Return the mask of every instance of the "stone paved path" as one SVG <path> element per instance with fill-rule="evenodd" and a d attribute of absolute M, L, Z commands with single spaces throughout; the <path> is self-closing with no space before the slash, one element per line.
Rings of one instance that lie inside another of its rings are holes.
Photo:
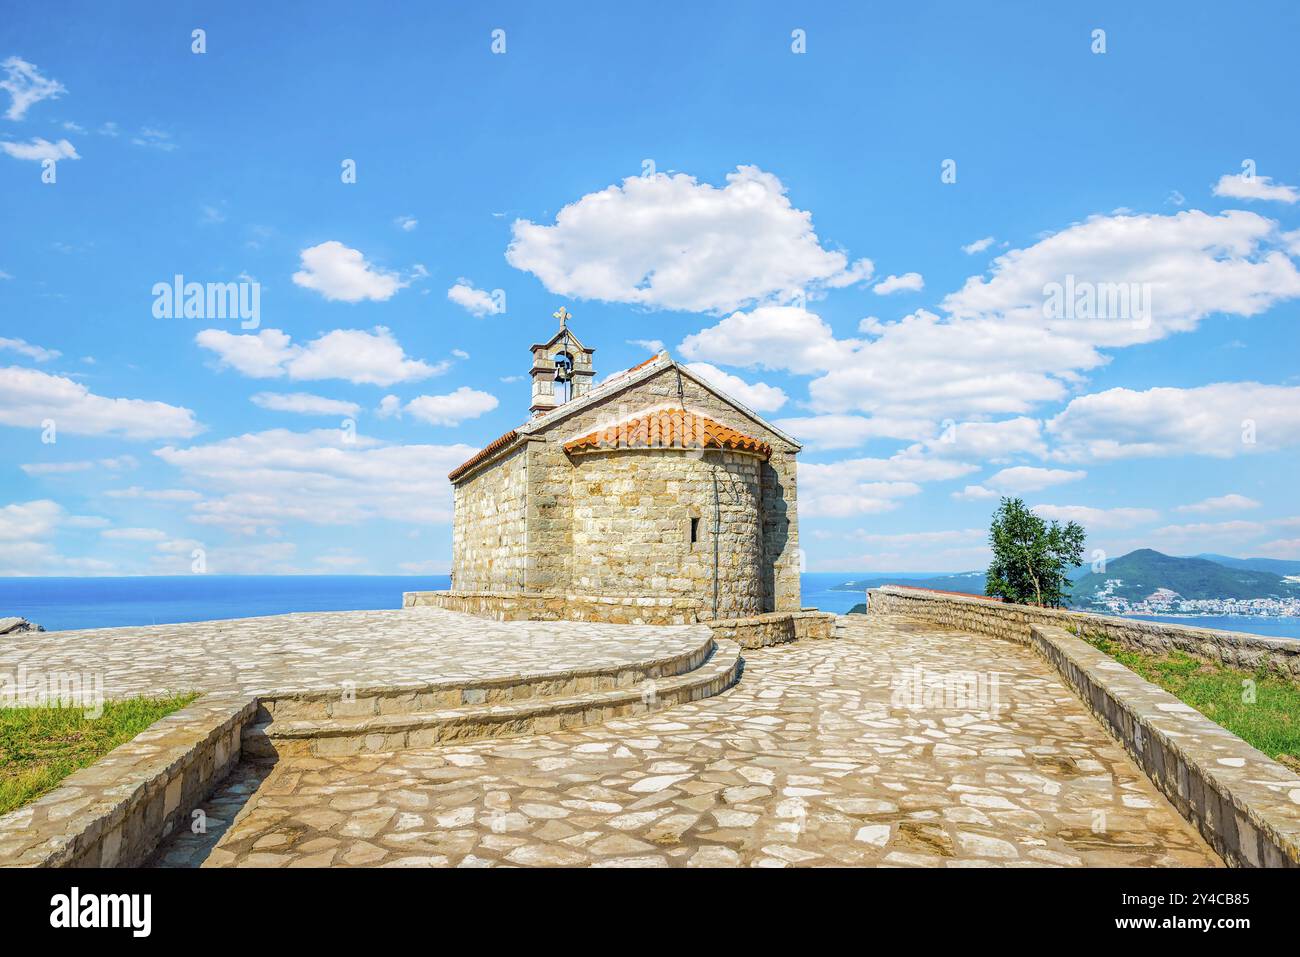
<path fill-rule="evenodd" d="M 24 665 L 29 672 L 100 673 L 106 697 L 192 691 L 242 691 L 251 695 L 298 690 L 335 689 L 346 683 L 361 687 L 446 680 L 455 681 L 590 668 L 615 668 L 640 661 L 688 653 L 711 638 L 706 626 L 642 626 L 579 622 L 494 622 L 431 607 L 405 609 L 297 614 L 143 627 L 129 627 L 18 635 L 0 640 L 0 673 L 16 673 Z"/>
<path fill-rule="evenodd" d="M 575 732 L 357 758 L 284 760 L 268 772 L 245 766 L 206 807 L 211 826 L 207 836 L 184 835 L 161 847 L 155 861 L 167 866 L 348 866 L 631 865 L 1168 866 L 1221 864 L 1041 659 L 1019 644 L 949 632 L 918 622 L 862 618 L 846 626 L 843 640 L 806 642 L 748 653 L 742 682 L 724 695 L 654 714 Z"/>

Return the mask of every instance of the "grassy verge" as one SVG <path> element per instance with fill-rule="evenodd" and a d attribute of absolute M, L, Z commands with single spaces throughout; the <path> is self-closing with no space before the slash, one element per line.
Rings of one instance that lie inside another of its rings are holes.
<path fill-rule="evenodd" d="M 1300 685 L 1267 671 L 1250 672 L 1204 661 L 1181 652 L 1164 655 L 1134 651 L 1100 636 L 1091 636 L 1084 639 L 1152 683 L 1158 685 L 1261 751 L 1295 769 L 1300 769 Z"/>
<path fill-rule="evenodd" d="M 0 708 L 0 814 L 6 813 L 41 796 L 54 788 L 66 776 L 89 765 L 119 745 L 131 739 L 159 719 L 189 704 L 197 698 L 197 693 L 157 698 L 141 697 L 104 703 L 100 718 L 88 719 L 80 708 L 42 707 Z"/>

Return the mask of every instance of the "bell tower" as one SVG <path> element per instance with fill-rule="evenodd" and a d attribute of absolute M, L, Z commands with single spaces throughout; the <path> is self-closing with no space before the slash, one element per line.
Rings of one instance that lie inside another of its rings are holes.
<path fill-rule="evenodd" d="M 534 344 L 530 348 L 532 355 L 530 374 L 532 381 L 532 403 L 530 410 L 534 417 L 542 415 L 570 400 L 583 396 L 590 390 L 594 374 L 592 359 L 594 349 L 585 348 L 568 328 L 567 323 L 571 316 L 565 307 L 561 306 L 553 315 L 560 323 L 559 329 L 547 342 Z"/>

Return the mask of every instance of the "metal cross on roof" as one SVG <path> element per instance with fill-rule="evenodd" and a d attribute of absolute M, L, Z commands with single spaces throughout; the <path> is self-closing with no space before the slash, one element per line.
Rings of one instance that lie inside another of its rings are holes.
<path fill-rule="evenodd" d="M 564 306 L 561 306 L 553 315 L 560 323 L 562 329 L 567 328 L 567 320 L 572 316 Z"/>

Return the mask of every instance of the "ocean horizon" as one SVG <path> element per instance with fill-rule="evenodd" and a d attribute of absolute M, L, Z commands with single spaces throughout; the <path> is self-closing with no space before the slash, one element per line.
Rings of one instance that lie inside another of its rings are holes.
<path fill-rule="evenodd" d="M 188 575 L 184 576 L 0 578 L 0 617 L 18 616 L 43 626 L 49 632 L 266 616 L 302 612 L 399 608 L 404 591 L 449 589 L 449 575 L 391 576 L 371 575 L 253 576 Z M 846 581 L 893 579 L 903 582 L 929 576 L 935 573 L 806 572 L 801 575 L 803 605 L 843 615 L 865 600 L 865 592 L 835 589 Z M 1252 616 L 1130 616 L 1139 619 L 1251 633 L 1271 637 L 1300 638 L 1300 618 Z"/>

